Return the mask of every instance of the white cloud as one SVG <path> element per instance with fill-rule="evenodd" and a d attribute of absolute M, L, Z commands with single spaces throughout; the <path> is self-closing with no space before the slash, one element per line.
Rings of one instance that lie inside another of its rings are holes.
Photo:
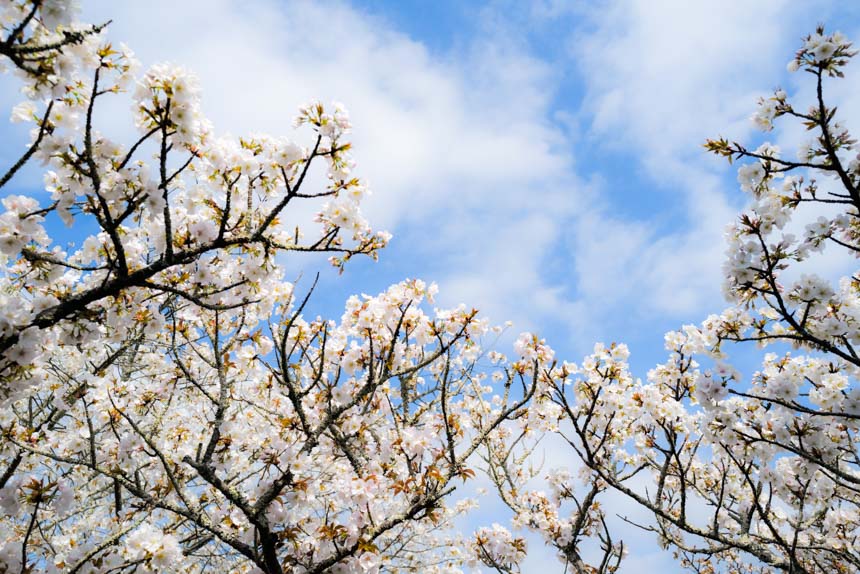
<path fill-rule="evenodd" d="M 576 6 L 584 21 L 569 37 L 570 58 L 582 71 L 585 93 L 577 124 L 590 126 L 588 140 L 605 154 L 619 156 L 620 169 L 630 173 L 629 187 L 595 196 L 595 207 L 582 217 L 569 245 L 575 253 L 579 291 L 589 307 L 636 309 L 642 318 L 657 314 L 695 319 L 704 311 L 717 311 L 722 305 L 720 290 L 724 227 L 731 221 L 743 199 L 730 175 L 726 187 L 725 164 L 704 153 L 701 145 L 706 138 L 724 134 L 745 142 L 754 135 L 750 117 L 758 96 L 765 94 L 783 78 L 786 62 L 798 43 L 805 19 L 819 9 L 818 3 L 800 6 L 781 0 L 756 3 L 733 1 L 711 4 L 690 2 L 640 0 Z M 645 209 L 633 218 L 616 215 L 617 207 L 660 188 L 662 201 L 650 213 Z M 565 12 L 550 2 L 549 13 Z M 635 172 L 644 168 L 645 179 Z"/>
<path fill-rule="evenodd" d="M 598 27 L 586 37 L 578 34 L 571 38 L 571 49 L 587 79 L 586 111 L 594 117 L 593 130 L 615 145 L 626 146 L 635 145 L 661 180 L 667 166 L 695 155 L 704 138 L 727 130 L 742 135 L 749 130 L 746 119 L 755 96 L 767 90 L 783 70 L 783 66 L 774 67 L 773 62 L 786 61 L 786 25 L 796 14 L 785 0 L 751 3 L 734 0 L 716 4 L 660 0 L 656 1 L 638 1 L 602 3 L 592 16 Z"/>
<path fill-rule="evenodd" d="M 555 247 L 558 229 L 571 214 L 578 183 L 571 167 L 571 150 L 559 126 L 548 120 L 554 83 L 547 65 L 497 38 L 479 35 L 456 59 L 435 57 L 421 44 L 390 28 L 387 24 L 337 2 L 253 2 L 240 5 L 222 0 L 178 3 L 160 0 L 146 3 L 90 3 L 89 20 L 114 19 L 110 34 L 130 44 L 145 64 L 168 59 L 194 70 L 201 78 L 205 109 L 219 130 L 246 133 L 252 131 L 287 133 L 297 105 L 312 98 L 343 101 L 352 112 L 357 173 L 369 180 L 375 193 L 365 204 L 368 217 L 375 226 L 395 232 L 395 244 L 384 257 L 424 257 L 443 287 L 443 304 L 464 302 L 490 309 L 494 319 L 501 321 L 512 315 L 521 324 L 538 324 L 541 316 L 565 305 L 561 285 L 546 284 L 540 261 Z M 408 235 L 411 245 L 398 244 L 398 235 Z"/>
<path fill-rule="evenodd" d="M 539 115 L 530 111 L 544 98 L 540 89 L 546 71 L 539 62 L 495 51 L 492 46 L 483 47 L 456 64 L 431 58 L 424 46 L 343 4 L 302 2 L 278 3 L 257 1 L 240 5 L 223 1 L 178 3 L 163 0 L 145 3 L 95 3 L 92 12 L 114 15 L 111 34 L 128 41 L 148 63 L 169 58 L 189 67 L 199 75 L 204 89 L 204 107 L 220 129 L 242 134 L 250 131 L 287 132 L 298 105 L 312 99 L 344 101 L 352 114 L 355 127 L 354 139 L 361 172 L 374 182 L 381 199 L 369 206 L 382 224 L 395 225 L 403 218 L 421 217 L 423 209 L 444 207 L 453 195 L 466 204 L 483 201 L 496 185 L 519 185 L 535 172 L 548 173 L 560 169 L 565 159 L 547 150 L 555 136 Z M 500 60 L 506 60 L 503 74 Z"/>

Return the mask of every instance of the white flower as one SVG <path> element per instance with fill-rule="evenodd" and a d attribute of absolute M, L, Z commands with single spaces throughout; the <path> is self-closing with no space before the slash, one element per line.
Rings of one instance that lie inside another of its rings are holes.
<path fill-rule="evenodd" d="M 708 372 L 698 378 L 695 385 L 694 396 L 698 402 L 704 406 L 710 406 L 724 399 L 729 392 L 722 382 L 715 380 Z"/>
<path fill-rule="evenodd" d="M 12 123 L 17 123 L 33 121 L 36 119 L 36 107 L 34 103 L 28 100 L 20 103 L 13 108 L 10 119 Z"/>
<path fill-rule="evenodd" d="M 816 62 L 822 62 L 827 60 L 831 58 L 835 52 L 837 48 L 837 46 L 829 41 L 825 41 L 817 45 L 813 50 L 813 54 Z"/>
<path fill-rule="evenodd" d="M 75 501 L 75 493 L 73 485 L 67 480 L 62 480 L 58 483 L 53 503 L 55 512 L 61 516 L 65 516 L 70 510 Z"/>
<path fill-rule="evenodd" d="M 748 192 L 754 192 L 760 185 L 766 174 L 765 169 L 759 161 L 741 166 L 738 170 L 738 174 L 737 178 L 742 190 Z"/>
<path fill-rule="evenodd" d="M 40 14 L 42 22 L 47 29 L 53 30 L 60 26 L 64 26 L 68 25 L 79 10 L 79 4 L 78 0 L 44 0 L 41 7 Z"/>

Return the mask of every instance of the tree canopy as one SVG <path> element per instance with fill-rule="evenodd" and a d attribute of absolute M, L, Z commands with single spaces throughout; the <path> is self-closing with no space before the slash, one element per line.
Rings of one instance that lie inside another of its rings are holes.
<path fill-rule="evenodd" d="M 821 278 L 814 265 L 825 249 L 860 253 L 860 166 L 853 139 L 824 95 L 826 82 L 839 76 L 855 52 L 846 37 L 817 28 L 788 64 L 813 82 L 814 101 L 800 108 L 783 89 L 760 101 L 754 120 L 765 132 L 781 121 L 800 122 L 812 140 L 791 160 L 771 143 L 752 148 L 722 138 L 706 141 L 707 150 L 739 163 L 738 182 L 751 204 L 730 227 L 724 275 L 727 310 L 664 336 L 669 357 L 640 380 L 631 371 L 625 344 L 599 345 L 578 365 L 559 358 L 543 338 L 527 332 L 516 338 L 510 359 L 493 347 L 500 332 L 471 307 L 433 308 L 436 285 L 407 279 L 378 294 L 350 297 L 339 320 L 305 316 L 316 282 L 288 282 L 283 261 L 324 252 L 341 269 L 356 256 L 376 257 L 392 237 L 371 227 L 360 210 L 369 189 L 354 172 L 349 117 L 343 105 L 312 102 L 298 110 L 292 136 L 220 137 L 202 113 L 196 78 L 187 70 L 163 63 L 143 72 L 130 49 L 106 41 L 106 25 L 75 24 L 74 1 L 12 0 L 0 4 L 2 66 L 24 82 L 26 100 L 12 109 L 12 120 L 32 125 L 30 144 L 0 178 L 3 188 L 30 162 L 42 162 L 46 194 L 5 195 L 0 220 L 0 465 L 0 572 L 440 572 L 452 573 L 479 567 L 516 573 L 528 550 L 521 530 L 532 530 L 558 552 L 562 571 L 611 573 L 625 565 L 626 545 L 614 535 L 600 502 L 608 496 L 624 496 L 653 517 L 641 526 L 692 572 L 830 573 L 860 571 L 860 388 L 856 384 L 860 366 L 860 277 Z M 513 517 L 512 530 L 498 523 L 459 533 L 453 521 L 477 504 L 454 491 L 484 473 Z M 104 135 L 97 109 L 123 91 L 131 94 L 137 138 L 122 143 Z M 530 463 L 539 442 L 550 435 L 569 445 L 569 459 L 549 472 Z M 731 363 L 736 343 L 768 348 L 755 374 L 745 379 Z M 81 241 L 66 249 L 55 239 L 62 224 L 80 232 Z"/>

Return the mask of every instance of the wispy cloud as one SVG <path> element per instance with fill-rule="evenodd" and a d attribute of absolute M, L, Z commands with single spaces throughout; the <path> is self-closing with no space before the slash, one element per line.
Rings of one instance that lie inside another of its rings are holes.
<path fill-rule="evenodd" d="M 160 0 L 143 4 L 90 3 L 90 19 L 114 18 L 111 35 L 130 44 L 146 64 L 169 58 L 196 71 L 204 88 L 204 108 L 220 130 L 287 132 L 296 106 L 312 98 L 343 101 L 353 114 L 358 172 L 371 182 L 375 195 L 366 203 L 370 221 L 401 236 L 384 257 L 424 259 L 433 278 L 441 282 L 445 303 L 465 301 L 490 309 L 499 321 L 511 316 L 536 327 L 540 316 L 565 303 L 557 287 L 545 285 L 540 263 L 555 246 L 556 231 L 572 211 L 578 182 L 571 168 L 572 151 L 561 129 L 549 120 L 553 81 L 548 65 L 495 37 L 478 35 L 457 57 L 434 56 L 420 43 L 388 27 L 387 23 L 340 3 L 274 2 L 231 3 L 224 1 L 175 3 Z M 532 293 L 544 294 L 533 303 Z"/>

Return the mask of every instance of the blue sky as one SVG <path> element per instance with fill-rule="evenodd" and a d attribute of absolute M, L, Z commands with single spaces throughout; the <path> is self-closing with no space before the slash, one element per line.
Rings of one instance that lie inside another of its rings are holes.
<path fill-rule="evenodd" d="M 86 21 L 113 19 L 109 37 L 131 45 L 145 65 L 168 60 L 198 72 L 204 92 L 204 109 L 220 132 L 287 134 L 297 105 L 312 98 L 342 101 L 352 111 L 357 172 L 369 180 L 375 193 L 365 204 L 371 222 L 395 235 L 379 262 L 354 261 L 342 277 L 326 270 L 314 303 L 316 312 L 337 317 L 347 295 L 357 292 L 375 293 L 408 276 L 440 283 L 440 305 L 463 303 L 483 309 L 495 321 L 514 320 L 513 334 L 533 329 L 545 336 L 560 356 L 576 361 L 598 341 L 629 343 L 633 367 L 640 376 L 663 358 L 663 333 L 723 309 L 720 287 L 723 228 L 745 204 L 730 167 L 704 153 L 700 143 L 717 134 L 752 143 L 761 139 L 749 121 L 756 99 L 780 84 L 791 94 L 802 88 L 800 75 L 789 76 L 784 68 L 802 36 L 820 22 L 860 40 L 860 3 L 830 1 L 692 2 L 677 0 L 487 2 L 423 1 L 288 2 L 284 0 L 225 0 L 121 2 L 83 0 Z M 849 127 L 860 125 L 860 72 L 855 64 L 834 92 Z M 13 190 L 40 193 L 40 173 L 32 168 L 15 182 Z M 293 276 L 326 268 L 320 259 L 291 259 L 287 264 Z M 0 88 L 0 105 L 8 109 L 21 98 L 7 76 Z M 804 137 L 794 129 L 767 135 L 788 149 Z M 667 564 L 665 557 L 641 547 L 636 555 L 640 566 Z M 0 125 L 3 141 L 25 141 L 19 126 Z M 827 259 L 821 272 L 838 275 L 846 262 Z M 130 133 L 130 125 L 111 125 L 118 137 Z M 13 147 L 6 145 L 0 157 L 7 164 Z M 124 114 L 120 104 L 109 113 Z"/>

